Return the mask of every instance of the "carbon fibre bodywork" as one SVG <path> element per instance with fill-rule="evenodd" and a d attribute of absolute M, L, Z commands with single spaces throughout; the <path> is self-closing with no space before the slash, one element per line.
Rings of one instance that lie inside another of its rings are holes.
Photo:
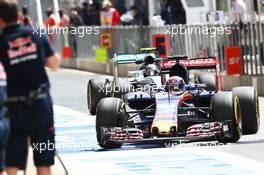
<path fill-rule="evenodd" d="M 185 56 L 175 56 L 163 60 L 161 67 L 161 77 L 164 81 L 165 87 L 160 89 L 156 92 L 147 93 L 145 92 L 135 92 L 126 94 L 124 101 L 124 109 L 121 116 L 123 123 L 120 127 L 100 127 L 101 136 L 98 141 L 104 144 L 111 143 L 119 144 L 128 143 L 133 143 L 138 144 L 145 143 L 184 142 L 203 141 L 216 140 L 220 142 L 227 142 L 238 141 L 240 137 L 239 133 L 241 128 L 240 105 L 236 96 L 232 95 L 232 92 L 220 92 L 220 77 L 219 62 L 217 58 L 210 57 L 210 58 L 189 59 Z M 194 83 L 190 81 L 188 73 L 192 69 L 211 69 L 215 70 L 215 90 L 207 90 L 205 84 Z M 178 76 L 182 79 L 183 85 L 181 86 L 175 82 L 174 86 L 178 88 L 172 87 L 169 83 L 174 82 L 165 78 L 169 73 L 170 76 Z M 227 117 L 223 117 L 221 112 L 216 113 L 214 106 L 218 105 L 217 112 L 223 107 L 228 109 Z M 217 115 L 217 121 L 214 115 Z M 219 97 L 223 94 L 223 98 Z"/>
<path fill-rule="evenodd" d="M 159 92 L 152 96 L 145 93 L 132 93 L 127 95 L 126 100 L 126 126 L 122 127 L 113 127 L 109 128 L 105 127 L 101 128 L 103 135 L 101 138 L 104 143 L 108 142 L 117 143 L 134 143 L 136 144 L 174 142 L 186 142 L 201 141 L 216 140 L 219 138 L 231 137 L 232 125 L 230 121 L 218 122 L 214 122 L 211 115 L 210 101 L 215 92 L 208 92 L 197 88 L 188 91 L 168 92 Z"/>

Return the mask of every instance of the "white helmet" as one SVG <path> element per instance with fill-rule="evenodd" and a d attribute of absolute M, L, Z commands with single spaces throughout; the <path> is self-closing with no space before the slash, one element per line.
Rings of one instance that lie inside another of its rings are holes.
<path fill-rule="evenodd" d="M 160 74 L 158 67 L 154 64 L 150 64 L 146 66 L 143 71 L 144 75 L 144 77 L 155 76 L 159 76 L 159 72 Z"/>

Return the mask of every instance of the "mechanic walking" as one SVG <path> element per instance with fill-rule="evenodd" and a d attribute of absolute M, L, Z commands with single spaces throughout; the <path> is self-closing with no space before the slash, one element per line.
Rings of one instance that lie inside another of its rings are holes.
<path fill-rule="evenodd" d="M 50 84 L 44 67 L 46 66 L 52 69 L 58 69 L 60 62 L 59 56 L 54 52 L 49 43 L 47 36 L 41 36 L 32 28 L 18 24 L 19 17 L 17 4 L 15 0 L 0 0 L 0 28 L 3 29 L 0 39 L 0 61 L 4 66 L 7 76 L 8 108 L 10 123 L 10 136 L 7 144 L 6 159 L 6 170 L 9 175 L 15 175 L 20 169 L 24 170 L 26 167 L 28 144 L 28 137 L 30 137 L 34 156 L 34 162 L 37 168 L 38 175 L 47 175 L 51 174 L 50 166 L 54 164 L 54 127 L 52 101 L 49 92 Z M 40 151 L 40 145 L 45 146 Z"/>

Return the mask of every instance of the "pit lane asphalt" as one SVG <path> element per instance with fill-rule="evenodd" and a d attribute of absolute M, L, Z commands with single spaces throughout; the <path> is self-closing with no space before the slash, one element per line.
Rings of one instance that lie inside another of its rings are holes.
<path fill-rule="evenodd" d="M 107 76 L 90 73 L 72 70 L 63 69 L 56 72 L 49 72 L 52 88 L 51 92 L 54 100 L 54 104 L 66 107 L 87 114 L 87 118 L 90 115 L 87 109 L 86 94 L 86 88 L 88 80 L 94 78 L 104 78 Z M 243 136 L 238 143 L 231 144 L 231 148 L 227 150 L 220 150 L 226 152 L 248 158 L 253 159 L 257 161 L 264 162 L 264 126 L 263 122 L 264 112 L 264 99 L 260 98 L 261 125 L 258 134 L 254 135 L 247 136 Z"/>

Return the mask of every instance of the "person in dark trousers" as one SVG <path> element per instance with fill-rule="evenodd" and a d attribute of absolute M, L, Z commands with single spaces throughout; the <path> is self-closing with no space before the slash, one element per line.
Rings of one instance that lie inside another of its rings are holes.
<path fill-rule="evenodd" d="M 75 8 L 71 8 L 70 11 L 70 17 L 69 26 L 71 27 L 75 27 L 82 26 L 84 24 L 82 19 L 78 14 L 77 10 Z"/>
<path fill-rule="evenodd" d="M 2 64 L 0 62 L 0 175 L 2 175 L 5 167 L 5 160 L 6 146 L 8 138 L 9 130 L 9 125 L 6 118 L 6 113 L 5 102 L 7 97 L 6 86 L 6 74 Z"/>
<path fill-rule="evenodd" d="M 77 10 L 75 8 L 71 8 L 70 11 L 70 19 L 69 23 L 70 31 L 73 30 L 78 27 L 83 26 L 83 23 L 82 19 L 78 14 Z M 78 54 L 76 53 L 78 52 L 77 49 L 78 49 L 77 46 L 77 36 L 73 34 L 71 34 L 71 31 L 69 37 L 71 47 L 73 48 L 73 58 L 77 58 Z"/>
<path fill-rule="evenodd" d="M 3 65 L 5 69 L 7 77 L 8 111 L 8 115 L 10 122 L 10 134 L 7 145 L 6 156 L 6 172 L 10 175 L 16 175 L 19 169 L 26 169 L 26 165 L 28 146 L 28 138 L 30 138 L 34 156 L 34 161 L 38 175 L 51 175 L 50 167 L 54 164 L 55 147 L 54 142 L 54 130 L 53 107 L 52 100 L 49 92 L 50 86 L 49 80 L 45 70 L 45 66 L 55 70 L 59 67 L 60 61 L 59 55 L 55 53 L 50 44 L 47 36 L 40 36 L 38 32 L 34 31 L 33 28 L 21 25 L 18 21 L 19 17 L 17 3 L 15 0 L 0 0 L 0 28 L 3 30 L 0 36 L 0 61 Z M 42 150 L 40 147 L 42 144 Z"/>
<path fill-rule="evenodd" d="M 131 10 L 134 21 L 133 19 L 133 25 L 142 25 L 143 23 L 142 17 L 143 15 L 139 9 L 135 6 L 131 6 Z"/>
<path fill-rule="evenodd" d="M 161 15 L 162 19 L 164 20 L 166 25 L 175 24 L 186 24 L 186 12 L 182 4 L 181 0 L 167 0 L 166 4 L 165 5 L 162 10 Z"/>
<path fill-rule="evenodd" d="M 101 25 L 100 18 L 101 7 L 100 3 L 96 2 L 95 1 L 92 5 L 93 16 L 92 17 L 93 21 L 92 25 L 99 26 Z"/>
<path fill-rule="evenodd" d="M 94 4 L 89 4 L 88 8 L 89 24 L 91 26 L 99 26 L 100 24 L 100 10 L 101 8 L 99 3 L 92 3 Z"/>
<path fill-rule="evenodd" d="M 82 20 L 84 25 L 89 26 L 91 25 L 91 19 L 92 21 L 90 14 L 89 14 L 91 7 L 91 5 L 87 2 L 83 2 L 82 5 L 82 7 L 78 15 L 80 16 Z"/>

